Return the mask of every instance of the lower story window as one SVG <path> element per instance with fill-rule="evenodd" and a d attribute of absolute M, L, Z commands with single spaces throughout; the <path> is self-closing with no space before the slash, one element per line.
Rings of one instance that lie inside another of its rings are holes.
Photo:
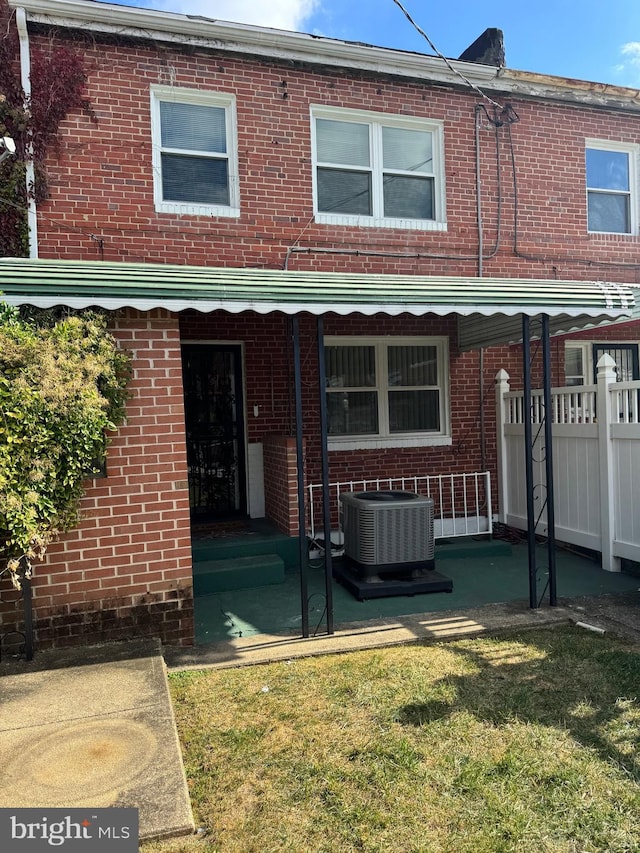
<path fill-rule="evenodd" d="M 448 435 L 448 342 L 446 338 L 326 338 L 325 354 L 328 430 L 330 440 L 344 438 L 360 439 L 359 447 L 374 442 L 397 443 L 394 439 L 413 439 L 412 444 L 427 443 L 426 438 Z"/>
<path fill-rule="evenodd" d="M 603 342 L 598 343 L 580 342 L 567 342 L 565 346 L 565 385 L 570 386 L 593 383 L 597 382 L 597 365 L 600 358 L 603 354 L 608 354 L 613 358 L 616 364 L 616 375 L 618 381 L 631 381 L 640 379 L 640 346 L 636 343 Z"/>

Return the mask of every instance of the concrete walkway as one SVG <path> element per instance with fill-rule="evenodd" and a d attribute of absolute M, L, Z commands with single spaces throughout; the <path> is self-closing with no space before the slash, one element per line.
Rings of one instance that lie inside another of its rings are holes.
<path fill-rule="evenodd" d="M 341 624 L 331 636 L 324 634 L 311 638 L 290 637 L 279 634 L 231 638 L 227 641 L 188 648 L 165 648 L 164 653 L 169 670 L 233 667 L 266 663 L 313 655 L 340 653 L 420 641 L 437 641 L 472 636 L 495 631 L 524 629 L 568 622 L 571 615 L 566 608 L 529 609 L 517 603 L 485 605 L 478 608 L 379 618 L 375 620 Z"/>
<path fill-rule="evenodd" d="M 61 651 L 42 651 L 31 661 L 0 664 L 0 754 L 2 761 L 0 780 L 0 807 L 138 807 L 141 838 L 158 838 L 194 832 L 194 824 L 160 644 L 156 641 L 140 641 Z"/>
<path fill-rule="evenodd" d="M 640 644 L 640 590 L 630 592 L 591 596 L 561 601 L 560 606 L 530 609 L 525 602 L 486 605 L 476 608 L 391 617 L 340 625 L 333 635 L 306 638 L 266 635 L 232 638 L 225 642 L 189 648 L 165 648 L 164 654 L 169 670 L 233 667 L 258 664 L 312 655 L 337 653 L 421 641 L 439 641 L 513 630 L 529 629 L 557 624 L 584 623 L 589 627 L 618 634 Z"/>
<path fill-rule="evenodd" d="M 0 807 L 57 806 L 61 808 L 123 806 L 139 808 L 141 839 L 160 838 L 194 832 L 194 825 L 167 681 L 167 669 L 181 669 L 251 665 L 303 656 L 337 653 L 419 641 L 435 641 L 569 623 L 582 624 L 582 629 L 612 632 L 640 645 L 640 591 L 561 601 L 561 607 L 530 610 L 525 603 L 497 604 L 464 611 L 449 611 L 341 625 L 334 635 L 305 639 L 279 635 L 241 638 L 221 644 L 190 649 L 162 648 L 157 641 L 140 641 L 69 650 L 39 652 L 33 662 L 5 661 L 0 664 L 0 749 L 3 772 L 0 779 Z"/>

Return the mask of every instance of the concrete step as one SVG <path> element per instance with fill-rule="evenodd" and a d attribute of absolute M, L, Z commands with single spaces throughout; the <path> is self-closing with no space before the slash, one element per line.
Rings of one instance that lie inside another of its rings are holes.
<path fill-rule="evenodd" d="M 194 564 L 203 562 L 227 560 L 236 558 L 249 557 L 258 559 L 264 556 L 275 555 L 283 559 L 286 569 L 299 570 L 299 541 L 297 537 L 291 537 L 281 534 L 265 536 L 253 534 L 239 537 L 233 536 L 217 539 L 201 539 L 193 538 L 192 543 L 192 553 Z"/>
<path fill-rule="evenodd" d="M 254 556 L 230 558 L 196 562 L 193 566 L 194 595 L 202 595 L 283 583 L 285 578 L 285 565 L 283 560 L 275 554 L 262 554 Z"/>

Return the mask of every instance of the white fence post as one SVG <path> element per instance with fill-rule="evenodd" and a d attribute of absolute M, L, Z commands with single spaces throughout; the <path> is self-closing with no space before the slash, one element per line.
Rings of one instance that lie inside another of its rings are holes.
<path fill-rule="evenodd" d="M 507 449 L 505 437 L 505 425 L 507 421 L 506 403 L 506 394 L 510 391 L 509 374 L 502 368 L 496 375 L 496 414 L 497 436 L 497 475 L 498 497 L 498 520 L 502 523 L 506 523 L 507 509 L 506 503 L 507 499 L 507 478 L 508 474 L 507 463 Z"/>
<path fill-rule="evenodd" d="M 611 356 L 605 353 L 599 359 L 597 365 L 597 411 L 600 483 L 601 543 L 602 568 L 608 571 L 617 572 L 621 571 L 621 559 L 613 555 L 615 532 L 615 480 L 612 433 L 612 396 L 609 388 L 616 383 L 615 362 Z"/>

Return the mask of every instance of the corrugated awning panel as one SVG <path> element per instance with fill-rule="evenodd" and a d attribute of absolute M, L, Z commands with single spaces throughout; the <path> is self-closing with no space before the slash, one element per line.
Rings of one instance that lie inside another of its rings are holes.
<path fill-rule="evenodd" d="M 460 317 L 458 321 L 458 342 L 461 349 L 465 350 L 505 343 L 516 343 L 522 341 L 522 313 L 531 314 L 524 311 L 518 316 L 499 314 L 493 315 L 488 326 L 486 318 L 479 316 Z M 617 318 L 612 319 L 610 314 L 592 315 L 583 313 L 579 315 L 571 314 L 550 315 L 549 330 L 551 335 L 565 334 L 617 322 L 640 321 L 640 289 L 630 288 L 635 304 L 629 312 L 625 312 Z M 537 337 L 535 323 L 531 328 L 532 336 Z M 541 311 L 538 316 L 547 312 Z"/>
<path fill-rule="evenodd" d="M 404 275 L 373 275 L 244 268 L 223 268 L 86 261 L 0 259 L 0 289 L 6 302 L 47 307 L 61 304 L 76 308 L 96 306 L 111 310 L 128 307 L 144 310 L 163 308 L 175 312 L 191 308 L 205 312 L 223 310 L 232 313 L 254 311 L 259 313 L 364 314 L 457 315 L 460 319 L 460 345 L 467 348 L 512 340 L 516 323 L 506 321 L 525 313 L 531 316 L 547 313 L 564 327 L 571 319 L 573 328 L 628 317 L 634 306 L 633 294 L 628 286 L 613 283 L 527 279 L 443 277 Z"/>

